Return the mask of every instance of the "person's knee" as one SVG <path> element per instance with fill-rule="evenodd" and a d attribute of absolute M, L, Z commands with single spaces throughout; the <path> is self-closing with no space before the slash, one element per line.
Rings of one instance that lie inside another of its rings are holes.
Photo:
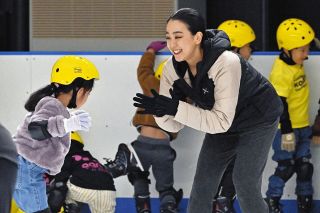
<path fill-rule="evenodd" d="M 274 175 L 279 177 L 285 182 L 286 182 L 291 178 L 295 171 L 295 169 L 294 162 L 293 162 L 290 160 L 283 160 L 278 162 L 278 167 L 277 167 Z"/>
<path fill-rule="evenodd" d="M 312 164 L 310 163 L 308 158 L 300 158 L 296 160 L 296 164 L 295 164 L 297 176 L 298 181 L 310 181 L 312 179 L 313 171 L 314 169 Z"/>
<path fill-rule="evenodd" d="M 150 179 L 148 179 L 149 173 L 148 171 L 136 171 L 128 174 L 128 178 L 131 184 L 134 186 L 135 196 L 144 196 L 149 195 L 149 189 Z"/>
<path fill-rule="evenodd" d="M 66 183 L 62 182 L 54 182 L 50 188 L 49 186 L 48 195 L 48 204 L 50 208 L 53 212 L 59 212 L 65 201 L 68 189 Z"/>
<path fill-rule="evenodd" d="M 127 175 L 128 177 L 129 182 L 134 186 L 137 181 L 144 182 L 148 184 L 150 184 L 150 180 L 148 178 L 150 174 L 148 171 L 142 171 L 141 170 L 137 171 L 131 172 Z"/>

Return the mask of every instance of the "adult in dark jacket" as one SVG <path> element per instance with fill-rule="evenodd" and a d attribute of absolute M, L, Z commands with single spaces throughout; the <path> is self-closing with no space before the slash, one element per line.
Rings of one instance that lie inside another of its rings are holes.
<path fill-rule="evenodd" d="M 173 55 L 165 65 L 160 83 L 160 95 L 153 90 L 153 97 L 137 94 L 135 106 L 146 109 L 143 113 L 154 114 L 157 124 L 166 131 L 177 132 L 186 125 L 190 127 L 206 133 L 199 157 L 188 209 L 188 213 L 198 213 L 201 208 L 201 213 L 210 213 L 212 209 L 211 202 L 216 193 L 223 174 L 230 161 L 236 156 L 233 174 L 234 184 L 242 212 L 247 213 L 257 212 L 262 213 L 268 213 L 268 207 L 261 194 L 261 178 L 267 159 L 269 150 L 277 129 L 279 118 L 282 111 L 282 103 L 271 84 L 247 62 L 236 54 L 230 51 L 230 43 L 226 34 L 222 31 L 212 30 L 207 32 L 203 19 L 197 11 L 189 8 L 184 8 L 179 10 L 168 19 L 166 29 L 167 46 Z M 176 91 L 182 92 L 192 100 L 193 104 L 170 98 Z"/>
<path fill-rule="evenodd" d="M 0 124 L 0 174 L 1 172 L 0 179 L 0 189 L 1 193 L 0 200 L 0 213 L 10 213 L 11 201 L 12 197 L 15 186 L 18 166 L 17 165 L 17 157 L 18 155 L 10 133 L 5 127 Z"/>

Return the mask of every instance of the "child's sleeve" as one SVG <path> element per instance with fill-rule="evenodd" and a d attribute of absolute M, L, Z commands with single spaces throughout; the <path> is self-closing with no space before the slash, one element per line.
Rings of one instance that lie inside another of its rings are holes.
<path fill-rule="evenodd" d="M 270 75 L 270 81 L 275 89 L 277 93 L 279 96 L 287 98 L 288 97 L 293 85 L 293 77 L 290 72 L 286 72 L 286 71 L 281 69 L 281 67 L 274 67 Z"/>

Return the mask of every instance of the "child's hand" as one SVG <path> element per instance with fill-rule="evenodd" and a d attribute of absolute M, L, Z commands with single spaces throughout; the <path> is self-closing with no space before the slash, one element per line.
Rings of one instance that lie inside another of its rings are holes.
<path fill-rule="evenodd" d="M 286 151 L 291 152 L 295 150 L 295 135 L 292 131 L 291 133 L 283 134 L 282 133 L 281 140 L 281 149 Z"/>
<path fill-rule="evenodd" d="M 157 52 L 161 50 L 166 47 L 166 41 L 154 41 L 150 43 L 146 49 L 146 50 L 150 49 L 150 48 L 154 50 L 154 52 Z"/>
<path fill-rule="evenodd" d="M 68 119 L 64 119 L 64 123 L 65 131 L 68 132 L 80 130 L 87 131 L 89 131 L 90 125 L 91 127 L 91 119 L 90 114 L 83 110 L 76 110 L 71 113 L 71 117 Z"/>
<path fill-rule="evenodd" d="M 316 145 L 320 145 L 320 136 L 313 136 L 312 139 L 312 143 Z"/>
<path fill-rule="evenodd" d="M 312 127 L 312 143 L 316 145 L 319 145 L 320 143 L 320 117 L 318 114 L 315 119 L 314 123 Z"/>

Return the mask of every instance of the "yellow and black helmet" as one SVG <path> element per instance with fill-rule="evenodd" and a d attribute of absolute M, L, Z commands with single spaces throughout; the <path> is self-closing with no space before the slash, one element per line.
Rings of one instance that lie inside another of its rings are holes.
<path fill-rule="evenodd" d="M 99 73 L 97 69 L 93 63 L 87 59 L 83 57 L 79 56 L 67 55 L 69 56 L 64 56 L 58 59 L 55 63 L 52 69 L 51 78 L 51 83 L 56 83 L 64 85 L 68 85 L 72 83 L 76 78 L 81 78 L 85 80 L 98 79 L 99 79 Z"/>
<path fill-rule="evenodd" d="M 231 43 L 231 47 L 233 47 L 240 48 L 249 43 L 253 42 L 256 38 L 254 31 L 248 24 L 240 20 L 226 20 L 218 26 L 218 30 L 222 30 L 223 31 L 227 34 L 229 38 Z"/>
<path fill-rule="evenodd" d="M 156 69 L 154 74 L 157 79 L 160 80 L 160 77 L 161 79 L 163 69 L 167 61 L 167 60 L 168 59 L 164 60 L 158 65 L 157 69 Z"/>
<path fill-rule="evenodd" d="M 304 21 L 300 19 L 294 18 L 291 18 L 284 20 L 279 26 L 276 34 L 279 51 L 283 48 L 289 50 L 307 45 L 308 44 L 313 41 L 315 35 L 314 31 L 310 25 Z"/>
<path fill-rule="evenodd" d="M 80 135 L 78 135 L 80 134 L 74 131 L 72 131 L 71 134 L 71 140 L 77 141 L 78 142 L 82 144 L 84 144 L 84 143 Z"/>

